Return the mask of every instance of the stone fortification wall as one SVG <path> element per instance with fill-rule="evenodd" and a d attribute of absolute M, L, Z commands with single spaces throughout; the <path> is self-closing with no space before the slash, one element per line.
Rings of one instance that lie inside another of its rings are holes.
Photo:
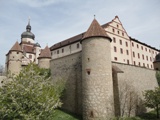
<path fill-rule="evenodd" d="M 57 79 L 64 79 L 66 82 L 66 88 L 65 93 L 63 97 L 63 109 L 67 110 L 74 113 L 81 114 L 82 114 L 82 63 L 81 52 L 80 52 L 69 55 L 59 58 L 58 58 L 51 60 L 51 72 L 54 80 Z M 154 89 L 157 85 L 158 87 L 157 81 L 155 75 L 156 71 L 150 69 L 124 64 L 112 62 L 112 65 L 116 66 L 121 69 L 124 73 L 119 73 L 117 74 L 118 80 L 118 86 L 119 90 L 127 88 L 126 87 L 127 84 L 130 90 L 132 87 L 138 95 L 142 98 L 142 91 L 149 89 Z M 121 98 L 121 90 L 119 94 Z M 114 89 L 116 88 L 114 85 Z M 125 92 L 123 91 L 122 91 L 123 93 Z M 133 110 L 132 110 L 132 111 L 136 112 Z"/>
<path fill-rule="evenodd" d="M 77 114 L 81 114 L 82 112 L 82 93 L 81 89 L 82 81 L 82 75 L 81 58 L 81 52 L 78 52 L 64 57 L 58 58 L 51 60 L 51 70 L 52 76 L 54 80 L 58 79 L 62 79 L 65 80 L 66 84 L 65 95 L 64 93 L 63 100 L 63 104 L 62 108 L 70 112 L 77 113 Z"/>
<path fill-rule="evenodd" d="M 150 89 L 154 89 L 157 85 L 158 87 L 158 84 L 155 76 L 156 72 L 155 70 L 149 69 L 142 67 L 141 67 L 130 65 L 118 63 L 114 63 L 113 61 L 112 65 L 114 65 L 121 69 L 124 73 L 118 73 L 118 82 L 120 83 L 124 83 L 124 82 L 132 86 L 133 86 L 140 96 L 142 96 L 142 91 L 148 90 Z"/>
<path fill-rule="evenodd" d="M 118 84 L 119 94 L 119 100 L 115 100 L 120 102 L 120 111 L 116 111 L 122 115 L 120 116 L 134 116 L 142 113 L 147 111 L 147 110 L 143 104 L 143 91 L 153 89 L 158 86 L 158 84 L 155 75 L 156 71 L 154 70 L 141 67 L 129 65 L 125 64 L 117 63 L 112 62 L 112 65 L 116 66 L 121 69 L 124 73 L 118 73 L 117 75 L 118 83 L 115 87 L 114 85 L 114 89 L 118 87 L 117 86 Z"/>

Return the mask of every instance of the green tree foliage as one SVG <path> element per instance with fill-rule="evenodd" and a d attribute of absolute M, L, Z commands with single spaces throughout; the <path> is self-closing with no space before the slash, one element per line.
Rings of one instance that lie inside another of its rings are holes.
<path fill-rule="evenodd" d="M 49 120 L 52 116 L 54 109 L 60 107 L 62 104 L 60 100 L 64 87 L 64 82 L 61 80 L 56 81 L 58 82 L 53 82 L 49 76 L 50 76 L 50 70 L 47 70 L 39 68 L 36 64 L 31 64 L 24 68 L 23 68 L 19 75 L 18 75 L 8 82 L 2 87 L 0 89 L 0 119 L 3 120 L 23 119 L 24 120 Z"/>
<path fill-rule="evenodd" d="M 145 100 L 144 102 L 147 107 L 155 109 L 155 110 L 157 114 L 157 118 L 159 118 L 159 114 L 160 104 L 160 87 L 158 87 L 153 90 L 147 90 L 144 92 L 144 96 Z"/>
<path fill-rule="evenodd" d="M 156 71 L 156 76 L 159 87 L 160 85 L 160 71 Z"/>

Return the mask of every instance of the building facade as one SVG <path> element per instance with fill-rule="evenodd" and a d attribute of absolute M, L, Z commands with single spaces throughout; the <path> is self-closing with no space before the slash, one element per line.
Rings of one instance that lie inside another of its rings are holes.
<path fill-rule="evenodd" d="M 132 65 L 143 67 L 150 69 L 154 69 L 153 64 L 155 56 L 159 53 L 159 50 L 146 44 L 139 41 L 129 36 L 123 26 L 117 15 L 112 21 L 107 23 L 101 26 L 105 29 L 106 32 L 112 40 L 111 45 L 111 60 L 114 62 L 122 63 Z M 81 47 L 80 41 L 85 33 L 85 32 L 80 34 L 66 40 L 60 42 L 51 46 L 51 50 L 52 58 L 53 59 L 64 56 L 81 51 L 82 49 L 82 45 Z"/>

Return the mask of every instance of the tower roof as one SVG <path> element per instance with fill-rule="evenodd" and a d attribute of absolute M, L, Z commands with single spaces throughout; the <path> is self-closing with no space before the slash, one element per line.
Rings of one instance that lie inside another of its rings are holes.
<path fill-rule="evenodd" d="M 158 53 L 155 57 L 155 61 L 153 62 L 160 62 L 160 53 Z"/>
<path fill-rule="evenodd" d="M 51 58 L 51 52 L 49 48 L 48 47 L 47 45 L 41 52 L 39 58 L 38 56 L 38 60 L 40 58 Z"/>
<path fill-rule="evenodd" d="M 29 18 L 28 25 L 26 27 L 26 31 L 21 34 L 21 38 L 30 38 L 34 40 L 35 36 L 31 31 L 30 19 Z"/>
<path fill-rule="evenodd" d="M 85 34 L 84 35 L 82 39 L 83 40 L 87 38 L 94 37 L 102 37 L 109 38 L 111 42 L 111 39 L 107 34 L 105 31 L 100 25 L 97 21 L 98 20 L 94 19 L 91 24 L 89 28 Z"/>
<path fill-rule="evenodd" d="M 22 51 L 21 47 L 18 42 L 18 40 L 12 47 L 10 50 L 11 51 Z"/>

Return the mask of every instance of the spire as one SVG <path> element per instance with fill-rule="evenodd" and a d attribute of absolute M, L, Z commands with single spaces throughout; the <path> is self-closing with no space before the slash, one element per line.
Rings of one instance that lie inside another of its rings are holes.
<path fill-rule="evenodd" d="M 48 44 L 45 48 L 45 49 L 42 50 L 39 57 L 38 56 L 38 60 L 40 58 L 51 58 L 51 52 L 49 48 L 48 49 Z"/>
<path fill-rule="evenodd" d="M 22 50 L 18 42 L 18 40 L 12 47 L 10 50 L 11 51 L 22 51 Z"/>
<path fill-rule="evenodd" d="M 83 40 L 87 38 L 94 37 L 102 37 L 109 38 L 111 42 L 111 39 L 107 34 L 105 31 L 100 25 L 95 18 L 95 14 L 94 16 L 94 19 L 91 24 L 89 28 L 86 33 L 85 33 L 83 38 L 81 39 Z"/>
<path fill-rule="evenodd" d="M 28 20 L 28 25 L 26 27 L 26 31 L 30 32 L 31 31 L 30 20 L 30 16 Z"/>

